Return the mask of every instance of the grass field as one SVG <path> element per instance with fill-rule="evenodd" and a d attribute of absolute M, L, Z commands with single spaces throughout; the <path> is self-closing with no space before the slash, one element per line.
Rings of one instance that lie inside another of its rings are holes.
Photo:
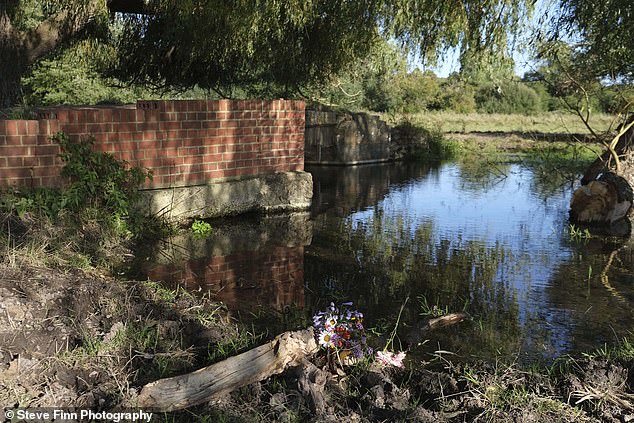
<path fill-rule="evenodd" d="M 588 130 L 578 116 L 572 114 L 559 112 L 552 112 L 533 115 L 525 115 L 485 114 L 477 113 L 461 114 L 453 112 L 426 112 L 410 115 L 386 115 L 381 116 L 389 123 L 395 124 L 405 119 L 416 125 L 420 125 L 430 129 L 437 129 L 444 133 L 499 132 L 539 133 L 550 134 L 589 134 Z M 602 133 L 614 128 L 618 122 L 615 116 L 604 114 L 593 114 L 590 119 L 590 124 L 597 133 Z"/>

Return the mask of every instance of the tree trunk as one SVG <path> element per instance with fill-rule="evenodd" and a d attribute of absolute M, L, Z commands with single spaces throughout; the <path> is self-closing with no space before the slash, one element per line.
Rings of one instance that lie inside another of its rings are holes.
<path fill-rule="evenodd" d="M 16 103 L 20 95 L 20 82 L 22 74 L 25 72 L 24 57 L 15 41 L 16 35 L 6 10 L 0 8 L 0 58 L 3 58 L 0 62 L 0 109 L 8 107 Z"/>
<path fill-rule="evenodd" d="M 208 401 L 219 395 L 233 391 L 240 387 L 266 379 L 272 375 L 282 373 L 287 367 L 299 365 L 306 357 L 317 352 L 319 348 L 315 340 L 314 333 L 312 329 L 283 333 L 270 342 L 241 354 L 212 365 L 184 375 L 159 380 L 145 385 L 135 402 L 127 405 L 162 411 L 171 411 L 185 408 Z"/>
<path fill-rule="evenodd" d="M 575 223 L 598 225 L 601 229 L 605 229 L 609 235 L 624 237 L 631 235 L 631 224 L 628 218 L 632 212 L 634 177 L 634 125 L 630 125 L 634 117 L 632 117 L 621 127 L 623 132 L 616 136 L 606 151 L 592 163 L 581 179 L 582 186 L 573 193 L 570 209 L 570 219 Z"/>
<path fill-rule="evenodd" d="M 14 28 L 7 8 L 0 5 L 0 108 L 10 107 L 18 103 L 21 96 L 21 79 L 37 61 L 53 52 L 63 44 L 79 39 L 86 34 L 99 15 L 106 12 L 101 1 L 93 0 L 82 7 L 78 7 L 71 11 L 65 10 L 46 19 L 33 29 L 26 31 L 19 31 Z"/>

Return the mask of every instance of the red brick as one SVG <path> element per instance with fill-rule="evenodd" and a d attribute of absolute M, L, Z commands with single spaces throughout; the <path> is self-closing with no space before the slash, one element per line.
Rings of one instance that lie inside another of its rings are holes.
<path fill-rule="evenodd" d="M 201 129 L 202 127 L 202 123 L 199 121 L 182 121 L 181 124 L 181 129 Z"/>
<path fill-rule="evenodd" d="M 15 168 L 7 168 L 1 170 L 2 174 L 0 174 L 0 179 L 11 178 L 31 178 L 31 170 L 27 168 L 23 167 L 17 167 Z"/>
<path fill-rule="evenodd" d="M 167 147 L 169 148 L 164 148 L 162 149 L 163 153 L 163 158 L 167 160 L 175 159 L 179 157 L 178 147 Z"/>
<path fill-rule="evenodd" d="M 113 121 L 114 114 L 114 110 L 110 108 L 104 108 L 99 111 L 98 116 L 98 121 L 101 122 L 105 123 L 109 123 Z"/>
<path fill-rule="evenodd" d="M 7 136 L 17 136 L 21 135 L 20 130 L 18 124 L 19 120 L 6 120 L 8 121 L 4 121 L 4 129 L 3 134 Z"/>
<path fill-rule="evenodd" d="M 24 167 L 24 157 L 19 156 L 21 157 L 7 157 L 6 160 L 7 165 L 5 166 L 12 168 L 20 168 Z"/>
<path fill-rule="evenodd" d="M 163 131 L 170 130 L 176 130 L 180 129 L 180 122 L 176 121 L 161 121 L 159 124 L 159 130 Z"/>
<path fill-rule="evenodd" d="M 168 139 L 185 139 L 187 135 L 187 131 L 185 130 L 172 130 L 168 131 L 165 131 L 165 138 Z"/>
<path fill-rule="evenodd" d="M 39 133 L 39 121 L 33 120 L 27 120 L 29 121 L 25 121 L 26 127 L 26 134 L 31 135 L 38 135 Z"/>
<path fill-rule="evenodd" d="M 224 99 L 222 100 L 216 100 L 212 110 L 225 111 L 226 111 L 230 110 L 232 106 L 231 101 L 231 100 Z"/>
<path fill-rule="evenodd" d="M 60 178 L 59 174 L 51 176 L 43 176 L 39 178 L 39 180 L 40 186 L 45 187 L 59 187 L 63 185 L 64 183 L 64 179 Z"/>
<path fill-rule="evenodd" d="M 113 124 L 111 123 L 98 122 L 96 123 L 89 123 L 85 125 L 85 129 L 87 133 L 95 134 L 98 133 L 109 133 L 113 132 Z"/>
<path fill-rule="evenodd" d="M 60 152 L 60 147 L 55 144 L 50 144 L 46 145 L 38 145 L 33 147 L 31 151 L 32 151 L 33 156 L 57 156 Z"/>
<path fill-rule="evenodd" d="M 223 154 L 206 154 L 203 156 L 205 161 L 209 163 L 215 163 L 223 161 Z"/>
<path fill-rule="evenodd" d="M 196 156 L 200 156 L 202 155 L 204 150 L 200 147 L 195 146 L 193 147 L 179 147 L 178 150 L 178 156 L 185 157 Z"/>
<path fill-rule="evenodd" d="M 37 158 L 37 165 L 40 166 L 52 166 L 50 167 L 57 165 L 60 160 L 55 156 L 41 156 Z"/>
<path fill-rule="evenodd" d="M 10 157 L 23 156 L 27 156 L 31 154 L 31 147 L 26 146 L 12 145 L 5 146 L 0 146 L 0 157 Z"/>
<path fill-rule="evenodd" d="M 148 131 L 156 131 L 160 129 L 160 123 L 158 122 L 145 122 L 141 121 L 141 122 L 136 124 L 136 126 L 135 130 L 139 132 Z"/>
<path fill-rule="evenodd" d="M 59 121 L 56 119 L 46 119 L 40 121 L 40 134 L 43 135 L 49 135 L 47 136 L 53 135 L 59 132 L 60 130 Z"/>
<path fill-rule="evenodd" d="M 59 177 L 60 175 L 60 170 L 55 167 L 32 167 L 33 171 L 33 175 L 36 177 L 55 177 L 55 176 Z"/>
<path fill-rule="evenodd" d="M 150 141 L 152 142 L 152 146 L 154 146 L 159 143 L 155 141 L 159 138 L 157 132 L 153 131 L 145 131 L 141 134 L 142 136 L 142 140 L 146 142 Z"/>

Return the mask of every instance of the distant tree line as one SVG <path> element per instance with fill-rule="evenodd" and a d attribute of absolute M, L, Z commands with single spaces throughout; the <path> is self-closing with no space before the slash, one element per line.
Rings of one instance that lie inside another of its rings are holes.
<path fill-rule="evenodd" d="M 512 37 L 520 31 L 535 2 L 527 0 L 464 0 L 460 9 L 443 0 L 420 2 L 409 0 L 356 2 L 316 0 L 305 2 L 239 2 L 240 7 L 222 1 L 68 0 L 6 0 L 0 4 L 0 107 L 64 104 L 126 103 L 139 98 L 214 98 L 223 97 L 300 98 L 338 106 L 384 112 L 405 113 L 440 110 L 460 112 L 527 113 L 569 109 L 578 113 L 631 111 L 634 98 L 632 91 L 634 52 L 634 27 L 620 24 L 634 12 L 634 2 L 620 0 L 560 0 L 560 12 L 549 25 L 553 33 L 533 35 L 534 54 L 540 60 L 538 68 L 520 78 L 514 75 L 510 48 Z M 460 71 L 443 79 L 428 71 L 412 70 L 407 58 L 416 57 L 432 64 L 440 52 L 449 47 L 458 48 Z M 570 45 L 560 41 L 564 34 L 575 34 L 581 41 Z"/>

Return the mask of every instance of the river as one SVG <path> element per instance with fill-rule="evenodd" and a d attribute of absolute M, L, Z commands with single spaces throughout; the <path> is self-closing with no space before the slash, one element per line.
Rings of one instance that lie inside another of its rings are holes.
<path fill-rule="evenodd" d="M 349 167 L 309 167 L 314 179 L 314 198 L 310 213 L 269 216 L 246 216 L 214 221 L 212 237 L 200 240 L 182 234 L 155 247 L 142 266 L 145 276 L 216 295 L 241 317 L 266 318 L 272 330 L 292 329 L 311 320 L 309 316 L 333 302 L 351 301 L 366 317 L 366 325 L 374 328 L 374 333 L 388 335 L 398 320 L 398 343 L 421 359 L 442 350 L 458 357 L 490 359 L 504 354 L 526 362 L 549 362 L 562 355 L 589 351 L 631 335 L 634 322 L 634 260 L 631 241 L 598 237 L 585 238 L 571 234 L 567 213 L 573 184 L 519 163 L 458 162 L 390 164 Z M 465 312 L 468 320 L 436 331 L 424 332 L 423 325 L 428 318 L 447 312 Z"/>

